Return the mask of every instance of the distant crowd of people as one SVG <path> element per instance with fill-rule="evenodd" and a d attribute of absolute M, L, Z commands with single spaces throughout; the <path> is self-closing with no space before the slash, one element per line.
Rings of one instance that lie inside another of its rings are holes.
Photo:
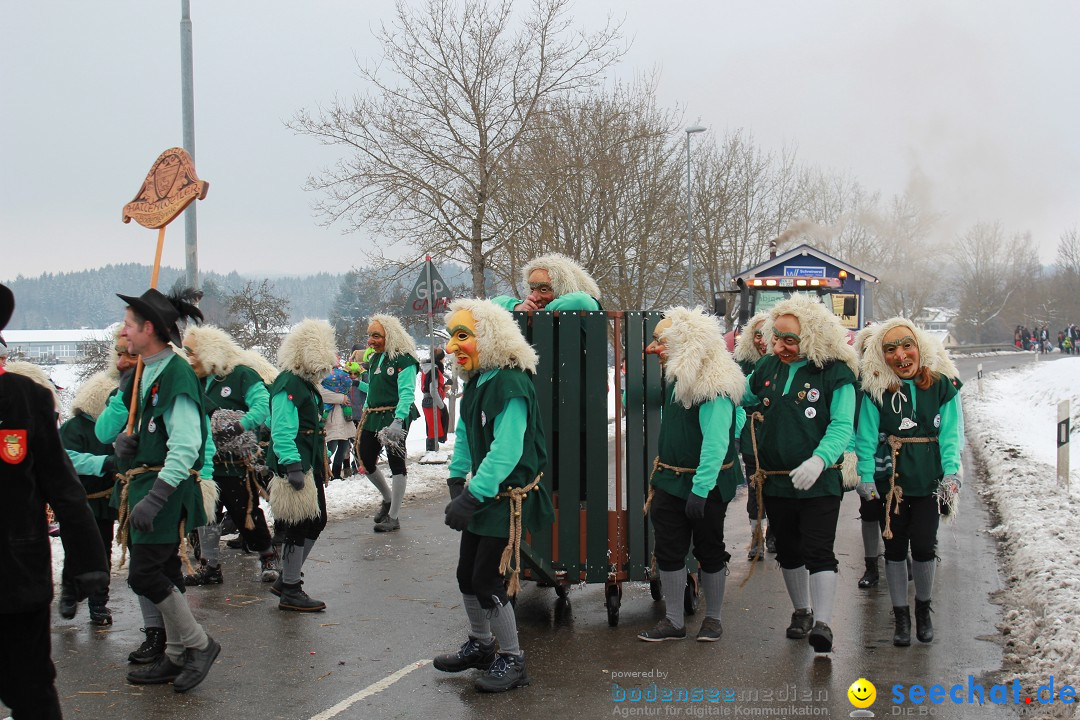
<path fill-rule="evenodd" d="M 1047 324 L 1030 329 L 1019 324 L 1014 331 L 1014 343 L 1017 348 L 1044 353 L 1053 352 L 1055 341 Z M 1056 336 L 1056 345 L 1059 351 L 1066 354 L 1072 354 L 1080 352 L 1078 345 L 1080 341 L 1080 328 L 1071 322 L 1069 325 L 1059 330 Z"/>

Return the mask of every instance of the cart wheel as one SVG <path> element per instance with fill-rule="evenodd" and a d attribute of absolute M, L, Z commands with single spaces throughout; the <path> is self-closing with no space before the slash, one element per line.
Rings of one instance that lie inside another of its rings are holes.
<path fill-rule="evenodd" d="M 608 623 L 610 627 L 617 627 L 619 620 L 619 614 L 621 602 L 621 589 L 617 583 L 606 587 L 606 593 L 605 604 L 607 609 Z"/>
<path fill-rule="evenodd" d="M 663 600 L 663 590 L 661 582 L 658 578 L 650 581 L 650 592 L 651 596 L 654 601 L 659 601 Z"/>
<path fill-rule="evenodd" d="M 696 575 L 688 571 L 686 585 L 684 593 L 684 611 L 686 615 L 692 615 L 696 612 L 698 605 L 698 583 Z"/>
<path fill-rule="evenodd" d="M 568 586 L 561 584 L 554 585 L 556 594 L 559 599 L 568 599 Z"/>
<path fill-rule="evenodd" d="M 554 609 L 554 617 L 556 621 L 563 621 L 563 620 L 571 617 L 571 603 L 569 599 L 566 595 L 562 595 L 556 598 Z"/>

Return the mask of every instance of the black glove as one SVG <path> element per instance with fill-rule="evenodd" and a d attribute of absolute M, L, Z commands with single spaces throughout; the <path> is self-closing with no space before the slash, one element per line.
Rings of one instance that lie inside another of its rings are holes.
<path fill-rule="evenodd" d="M 458 532 L 466 529 L 474 513 L 481 503 L 472 493 L 463 491 L 445 507 L 445 524 Z"/>
<path fill-rule="evenodd" d="M 459 477 L 452 477 L 447 479 L 447 484 L 451 501 L 455 499 L 464 491 L 466 482 L 465 478 Z"/>
<path fill-rule="evenodd" d="M 305 478 L 301 463 L 295 462 L 285 466 L 287 480 L 292 485 L 295 490 L 299 491 L 304 488 Z"/>
<path fill-rule="evenodd" d="M 102 571 L 93 571 L 79 574 L 73 578 L 73 583 L 77 600 L 81 601 L 91 596 L 108 588 L 110 578 L 109 573 Z"/>
<path fill-rule="evenodd" d="M 114 448 L 116 457 L 122 459 L 129 460 L 134 458 L 138 447 L 138 438 L 137 434 L 128 435 L 125 430 L 123 431 L 114 438 Z"/>
<path fill-rule="evenodd" d="M 132 508 L 129 518 L 131 527 L 141 532 L 152 532 L 154 520 L 176 488 L 157 477 L 149 493 Z"/>
<path fill-rule="evenodd" d="M 705 515 L 706 498 L 700 496 L 691 491 L 688 495 L 685 510 L 685 515 L 690 519 L 703 519 Z"/>
<path fill-rule="evenodd" d="M 104 462 L 103 461 L 101 476 L 107 480 L 114 481 L 116 476 L 119 472 L 117 466 L 115 456 L 107 456 Z"/>
<path fill-rule="evenodd" d="M 234 438 L 239 436 L 245 431 L 240 422 L 235 421 L 224 426 L 214 433 L 214 439 L 215 443 L 223 444 Z"/>

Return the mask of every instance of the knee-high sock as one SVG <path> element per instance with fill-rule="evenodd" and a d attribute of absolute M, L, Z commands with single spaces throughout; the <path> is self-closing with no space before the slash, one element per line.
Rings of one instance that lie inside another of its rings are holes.
<path fill-rule="evenodd" d="M 210 523 L 206 525 L 198 528 L 198 532 L 201 557 L 206 560 L 207 564 L 212 567 L 216 567 L 220 565 L 220 549 L 221 527 L 219 523 Z"/>
<path fill-rule="evenodd" d="M 890 596 L 893 607 L 904 607 L 908 606 L 908 588 L 907 565 L 906 561 L 895 562 L 886 560 L 885 565 L 885 573 L 889 589 Z"/>
<path fill-rule="evenodd" d="M 373 472 L 367 474 L 367 477 L 372 484 L 378 489 L 382 496 L 384 502 L 391 502 L 391 494 L 390 489 L 383 475 L 380 470 L 376 468 Z"/>
<path fill-rule="evenodd" d="M 406 489 L 407 481 L 407 475 L 392 475 L 392 490 L 391 507 L 389 511 L 389 516 L 395 520 L 399 517 L 400 510 Z"/>
<path fill-rule="evenodd" d="M 521 651 L 518 642 L 518 636 L 516 622 L 516 616 L 512 605 L 508 603 L 498 606 L 488 612 L 491 629 L 499 645 L 499 652 L 505 654 L 520 655 Z"/>
<path fill-rule="evenodd" d="M 935 573 L 935 560 L 927 562 L 917 561 L 913 561 L 912 566 L 912 571 L 915 588 L 915 596 L 916 600 L 929 601 L 932 597 Z"/>
<path fill-rule="evenodd" d="M 701 572 L 701 582 L 704 592 L 706 604 L 705 616 L 721 620 L 722 607 L 726 582 L 726 567 L 717 572 Z"/>
<path fill-rule="evenodd" d="M 293 585 L 301 582 L 301 570 L 304 563 L 305 555 L 304 553 L 305 545 L 286 544 L 283 548 L 282 555 L 282 580 L 284 584 Z"/>
<path fill-rule="evenodd" d="M 861 521 L 861 531 L 864 549 L 864 558 L 876 558 L 881 552 L 881 532 L 879 524 L 875 521 Z"/>
<path fill-rule="evenodd" d="M 480 606 L 478 599 L 475 595 L 471 595 L 463 594 L 463 600 L 466 613 L 470 623 L 470 629 L 469 636 L 481 641 L 489 641 L 492 637 L 492 631 L 491 624 L 486 611 Z"/>
<path fill-rule="evenodd" d="M 303 550 L 302 562 L 306 562 L 310 553 L 316 542 L 316 540 L 312 539 L 305 539 Z"/>
<path fill-rule="evenodd" d="M 185 598 L 177 589 L 174 588 L 164 600 L 156 604 L 164 619 L 167 639 L 165 653 L 175 665 L 184 665 L 184 652 L 188 647 L 200 650 L 207 648 L 209 639 L 205 631 L 195 619 Z"/>
<path fill-rule="evenodd" d="M 684 596 L 686 581 L 686 571 L 682 569 L 674 571 L 659 571 L 663 593 L 665 600 L 666 616 L 675 628 L 684 628 Z"/>
<path fill-rule="evenodd" d="M 782 569 L 783 579 L 794 609 L 811 609 L 810 579 L 808 571 L 805 566 L 791 569 Z"/>
<path fill-rule="evenodd" d="M 165 628 L 164 621 L 161 612 L 154 603 L 147 598 L 142 596 L 137 596 L 143 620 L 143 624 L 145 628 Z"/>
<path fill-rule="evenodd" d="M 837 580 L 837 571 L 822 571 L 809 575 L 809 581 L 815 622 L 830 623 L 834 604 Z"/>

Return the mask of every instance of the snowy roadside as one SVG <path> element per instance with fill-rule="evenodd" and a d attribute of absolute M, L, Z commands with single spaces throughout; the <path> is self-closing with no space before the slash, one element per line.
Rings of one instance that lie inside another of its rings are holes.
<path fill-rule="evenodd" d="M 1057 485 L 1055 433 L 1058 401 L 1071 397 L 1073 427 L 1080 418 L 1080 358 L 1067 358 L 1053 363 L 1039 364 L 995 374 L 984 380 L 985 390 L 980 398 L 976 382 L 964 386 L 963 393 L 968 440 L 982 471 L 978 490 L 995 511 L 998 525 L 988 531 L 999 541 L 1005 585 L 1000 597 L 1004 610 L 1000 630 L 1004 639 L 1003 677 L 1018 677 L 1025 687 L 1034 688 L 1049 681 L 1052 674 L 1058 684 L 1080 680 L 1080 617 L 1076 612 L 1080 583 L 1080 473 L 1073 471 L 1071 492 Z M 1072 443 L 1070 458 L 1074 469 L 1080 461 L 1080 443 Z M 1078 712 L 1058 705 L 1054 717 L 1076 717 Z"/>

